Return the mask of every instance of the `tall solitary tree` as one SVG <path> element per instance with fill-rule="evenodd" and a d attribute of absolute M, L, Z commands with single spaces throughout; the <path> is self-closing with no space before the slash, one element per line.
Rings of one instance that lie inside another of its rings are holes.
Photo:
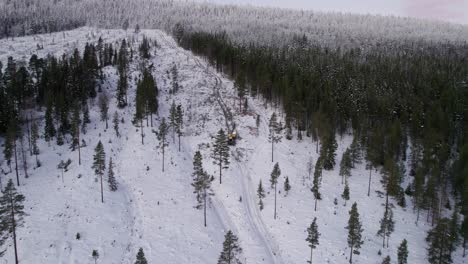
<path fill-rule="evenodd" d="M 10 236 L 13 240 L 14 251 L 15 259 L 15 263 L 19 264 L 18 257 L 17 232 L 17 228 L 23 226 L 24 222 L 23 218 L 26 214 L 24 211 L 24 207 L 23 203 L 26 198 L 21 194 L 19 194 L 14 186 L 13 181 L 10 179 L 2 193 L 2 195 L 0 198 L 0 247 Z M 5 251 L 0 251 L 0 256 L 4 255 Z"/>
<path fill-rule="evenodd" d="M 272 163 L 274 160 L 274 144 L 280 142 L 282 137 L 281 134 L 281 127 L 277 120 L 277 117 L 275 112 L 274 112 L 271 117 L 269 121 L 269 140 L 272 144 Z"/>
<path fill-rule="evenodd" d="M 207 208 L 207 197 L 213 195 L 211 188 L 211 183 L 213 179 L 207 172 L 203 170 L 203 168 L 200 169 L 199 165 L 201 162 L 201 154 L 197 151 L 194 157 L 194 163 L 193 181 L 192 185 L 194 188 L 194 192 L 197 196 L 196 195 L 197 200 L 197 204 L 195 208 L 204 210 L 204 225 L 206 228 L 207 224 L 206 212 Z"/>
<path fill-rule="evenodd" d="M 157 134 L 157 138 L 159 141 L 159 147 L 161 148 L 162 152 L 162 170 L 164 173 L 164 165 L 165 153 L 165 149 L 169 144 L 167 138 L 169 128 L 166 122 L 165 118 L 162 118 L 159 128 L 158 132 L 155 134 Z"/>
<path fill-rule="evenodd" d="M 359 250 L 364 242 L 362 239 L 362 234 L 363 230 L 362 228 L 362 224 L 360 221 L 359 214 L 357 206 L 357 203 L 353 203 L 351 210 L 349 212 L 349 217 L 348 224 L 346 228 L 347 230 L 348 228 L 348 237 L 347 241 L 350 248 L 350 256 L 349 263 L 351 264 L 352 260 L 353 254 L 359 254 Z"/>
<path fill-rule="evenodd" d="M 229 166 L 229 151 L 228 140 L 226 135 L 223 129 L 220 129 L 217 134 L 214 141 L 211 156 L 213 159 L 213 163 L 218 166 L 219 166 L 219 173 L 220 185 L 222 182 L 222 171 L 223 169 L 227 169 Z"/>
<path fill-rule="evenodd" d="M 106 164 L 105 166 L 106 161 L 104 148 L 102 143 L 99 141 L 95 149 L 95 153 L 93 159 L 94 161 L 92 167 L 93 168 L 96 175 L 100 177 L 101 189 L 101 199 L 102 203 L 104 203 L 103 192 L 103 175 L 105 170 Z"/>
<path fill-rule="evenodd" d="M 180 104 L 177 106 L 176 113 L 176 131 L 178 138 L 178 149 L 180 152 L 180 142 L 182 134 L 183 122 L 183 109 L 181 105 Z"/>
<path fill-rule="evenodd" d="M 318 226 L 316 222 L 316 218 L 314 217 L 313 221 L 310 226 L 310 227 L 307 228 L 308 235 L 306 239 L 306 240 L 309 244 L 309 246 L 311 250 L 310 257 L 310 261 L 307 262 L 311 264 L 312 264 L 313 249 L 315 249 L 319 244 L 319 238 L 321 234 L 320 234 L 318 230 Z"/>
<path fill-rule="evenodd" d="M 225 237 L 225 241 L 223 243 L 223 249 L 219 258 L 217 264 L 242 264 L 239 254 L 242 252 L 242 249 L 238 243 L 238 239 L 236 235 L 235 236 L 231 230 L 230 230 L 226 233 Z"/>
<path fill-rule="evenodd" d="M 280 177 L 281 173 L 281 171 L 278 163 L 277 162 L 274 166 L 272 173 L 271 171 L 270 179 L 271 187 L 274 188 L 275 195 L 274 198 L 274 219 L 276 219 L 277 213 L 276 207 L 277 201 L 277 188 L 278 178 Z"/>

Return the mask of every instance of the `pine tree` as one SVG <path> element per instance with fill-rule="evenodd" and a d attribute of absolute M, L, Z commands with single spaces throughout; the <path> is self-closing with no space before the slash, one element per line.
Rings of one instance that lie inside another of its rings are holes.
<path fill-rule="evenodd" d="M 272 163 L 274 160 L 274 144 L 280 142 L 282 137 L 280 133 L 281 133 L 281 127 L 278 122 L 277 119 L 276 113 L 274 112 L 271 117 L 269 121 L 269 140 L 272 144 Z"/>
<path fill-rule="evenodd" d="M 289 179 L 287 176 L 284 182 L 284 190 L 286 194 L 287 195 L 291 189 L 291 187 L 289 183 Z"/>
<path fill-rule="evenodd" d="M 427 252 L 428 252 L 428 257 L 429 263 L 434 264 L 448 264 L 452 263 L 452 252 L 455 250 L 454 245 L 452 242 L 452 236 L 450 228 L 450 219 L 446 218 L 441 218 L 435 227 L 429 231 L 426 240 L 429 245 Z"/>
<path fill-rule="evenodd" d="M 95 149 L 95 153 L 93 159 L 94 161 L 92 167 L 93 168 L 96 175 L 100 177 L 101 185 L 101 199 L 102 203 L 104 203 L 103 192 L 103 176 L 105 168 L 105 163 L 106 161 L 104 148 L 102 143 L 99 141 Z"/>
<path fill-rule="evenodd" d="M 310 261 L 307 262 L 311 264 L 312 264 L 313 249 L 315 249 L 319 244 L 319 239 L 321 234 L 318 231 L 318 226 L 316 222 L 316 218 L 314 217 L 313 221 L 310 226 L 310 227 L 307 228 L 308 235 L 306 239 L 306 240 L 309 244 L 310 250 L 311 248 Z"/>
<path fill-rule="evenodd" d="M 398 264 L 406 264 L 409 262 L 407 261 L 409 252 L 408 253 L 407 241 L 405 238 L 401 243 L 399 247 L 398 248 Z"/>
<path fill-rule="evenodd" d="M 72 143 L 71 148 L 73 152 L 76 148 L 78 148 L 78 162 L 80 166 L 81 164 L 81 155 L 80 136 L 80 110 L 78 106 L 75 106 L 73 111 L 72 124 L 71 135 L 72 133 Z"/>
<path fill-rule="evenodd" d="M 354 168 L 356 164 L 357 164 L 361 163 L 362 159 L 362 152 L 360 144 L 357 136 L 355 136 L 354 135 L 353 140 L 349 148 L 349 150 L 351 161 L 351 167 Z"/>
<path fill-rule="evenodd" d="M 113 166 L 112 156 L 109 161 L 108 172 L 108 180 L 109 188 L 111 191 L 115 191 L 118 189 L 118 185 L 116 180 L 115 177 L 113 169 L 114 165 Z"/>
<path fill-rule="evenodd" d="M 322 160 L 323 159 L 319 158 L 316 163 L 314 172 L 313 185 L 311 190 L 313 193 L 315 200 L 314 212 L 315 210 L 316 212 L 317 208 L 318 200 L 321 200 L 321 197 L 320 188 L 322 176 Z"/>
<path fill-rule="evenodd" d="M 213 164 L 219 166 L 219 173 L 220 185 L 222 182 L 222 170 L 228 168 L 230 163 L 229 160 L 229 151 L 228 140 L 226 135 L 223 129 L 220 129 L 214 141 L 211 156 L 213 159 Z"/>
<path fill-rule="evenodd" d="M 391 260 L 390 256 L 388 256 L 384 258 L 382 262 L 382 264 L 391 264 Z"/>
<path fill-rule="evenodd" d="M 275 195 L 274 206 L 274 219 L 276 219 L 277 212 L 276 209 L 277 191 L 277 185 L 278 179 L 280 176 L 281 175 L 281 171 L 278 163 L 276 163 L 270 176 L 270 179 L 271 187 L 274 188 Z"/>
<path fill-rule="evenodd" d="M 242 264 L 241 260 L 239 259 L 239 255 L 242 251 L 242 249 L 239 245 L 237 236 L 236 236 L 229 230 L 225 236 L 225 240 L 223 243 L 223 249 L 219 258 L 217 264 Z"/>
<path fill-rule="evenodd" d="M 136 257 L 136 261 L 135 264 L 148 264 L 148 263 L 145 257 L 144 252 L 142 248 L 140 248 L 138 252 Z"/>
<path fill-rule="evenodd" d="M 263 210 L 264 206 L 262 199 L 265 198 L 265 193 L 264 189 L 262 185 L 262 181 L 260 180 L 257 190 L 257 195 L 259 199 L 259 206 L 260 210 Z"/>
<path fill-rule="evenodd" d="M 116 111 L 113 116 L 113 127 L 117 137 L 120 137 L 119 124 L 119 115 L 117 111 Z"/>
<path fill-rule="evenodd" d="M 101 121 L 105 121 L 106 127 L 107 130 L 108 128 L 108 115 L 109 105 L 109 101 L 108 97 L 104 94 L 102 94 L 99 98 L 100 115 Z"/>
<path fill-rule="evenodd" d="M 206 209 L 207 211 L 207 198 L 213 194 L 211 190 L 211 183 L 213 179 L 207 172 L 203 170 L 202 165 L 202 158 L 201 154 L 198 150 L 195 154 L 193 164 L 194 170 L 192 174 L 193 180 L 192 186 L 194 187 L 194 192 L 197 196 L 196 195 L 197 200 L 197 204 L 195 208 L 204 210 L 204 226 L 207 227 Z"/>
<path fill-rule="evenodd" d="M 0 245 L 1 247 L 10 236 L 13 240 L 14 251 L 15 259 L 15 263 L 19 264 L 18 257 L 17 232 L 17 228 L 23 226 L 24 222 L 23 218 L 26 214 L 24 211 L 24 207 L 23 203 L 26 198 L 21 194 L 19 194 L 14 186 L 13 181 L 10 179 L 2 193 L 2 195 L 0 198 Z M 0 251 L 0 256 L 4 255 L 5 251 Z"/>
<path fill-rule="evenodd" d="M 98 257 L 99 259 L 99 254 L 97 250 L 93 250 L 92 253 L 92 258 L 94 259 L 95 263 L 96 264 L 97 262 Z"/>
<path fill-rule="evenodd" d="M 362 227 L 362 223 L 360 222 L 359 215 L 357 207 L 357 203 L 353 203 L 351 210 L 349 211 L 349 215 L 350 215 L 346 229 L 348 229 L 348 237 L 347 241 L 350 248 L 350 258 L 349 263 L 352 263 L 352 260 L 353 254 L 359 254 L 359 250 L 364 242 L 363 240 L 362 242 L 362 234 L 363 230 Z"/>
<path fill-rule="evenodd" d="M 164 173 L 164 166 L 165 150 L 165 146 L 166 148 L 169 144 L 167 138 L 167 136 L 169 128 L 165 120 L 165 118 L 162 118 L 157 135 L 157 139 L 159 140 L 159 147 L 161 148 L 162 152 L 162 157 L 163 155 L 162 162 L 162 170 Z"/>
<path fill-rule="evenodd" d="M 383 218 L 380 221 L 380 228 L 377 234 L 377 235 L 382 237 L 383 238 L 383 242 L 382 247 L 385 247 L 385 240 L 387 237 L 387 249 L 388 247 L 388 243 L 389 237 L 394 230 L 394 226 L 393 213 L 391 208 L 387 206 L 386 205 L 386 209 L 385 209 Z"/>

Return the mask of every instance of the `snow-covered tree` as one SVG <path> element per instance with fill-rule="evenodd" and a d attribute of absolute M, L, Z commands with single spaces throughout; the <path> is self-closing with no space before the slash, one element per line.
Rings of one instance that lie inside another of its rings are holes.
<path fill-rule="evenodd" d="M 219 258 L 217 264 L 242 264 L 239 254 L 240 255 L 242 251 L 242 249 L 238 243 L 238 239 L 236 235 L 235 236 L 231 230 L 230 230 L 226 233 L 225 237 L 225 241 L 223 243 L 223 249 Z"/>
<path fill-rule="evenodd" d="M 144 252 L 142 248 L 140 248 L 137 254 L 136 258 L 136 262 L 133 264 L 148 264 L 148 263 L 145 257 Z"/>
<path fill-rule="evenodd" d="M 352 263 L 352 260 L 353 254 L 359 254 L 359 250 L 364 242 L 362 239 L 362 234 L 363 230 L 362 228 L 362 224 L 360 220 L 357 205 L 357 203 L 354 203 L 349 213 L 349 217 L 348 224 L 346 228 L 347 230 L 348 228 L 348 237 L 347 241 L 350 248 L 350 256 L 349 263 Z"/>
<path fill-rule="evenodd" d="M 398 248 L 398 259 L 397 263 L 400 264 L 408 264 L 408 256 L 409 252 L 408 251 L 407 241 L 405 238 L 401 243 L 399 247 Z"/>
<path fill-rule="evenodd" d="M 274 194 L 275 192 L 274 201 L 274 219 L 276 219 L 277 213 L 276 208 L 277 192 L 277 188 L 278 178 L 280 177 L 281 173 L 281 171 L 278 163 L 277 162 L 274 166 L 273 170 L 271 173 L 270 178 L 271 188 L 274 188 Z"/>
<path fill-rule="evenodd" d="M 310 261 L 307 262 L 311 264 L 312 264 L 313 250 L 314 249 L 319 245 L 319 239 L 321 234 L 319 232 L 317 222 L 316 224 L 317 219 L 314 217 L 313 221 L 309 227 L 307 229 L 308 236 L 307 236 L 306 240 L 309 244 L 310 250 L 311 248 Z"/>
<path fill-rule="evenodd" d="M 15 260 L 15 263 L 19 263 L 18 259 L 18 246 L 17 231 L 18 227 L 22 227 L 24 223 L 24 217 L 26 214 L 24 211 L 24 205 L 23 205 L 25 198 L 22 194 L 18 193 L 14 185 L 12 180 L 10 179 L 7 184 L 6 188 L 2 191 L 2 195 L 0 198 L 0 247 L 4 244 L 7 239 L 11 237 L 13 240 L 13 244 Z M 0 251 L 0 256 L 4 255 L 5 251 Z"/>
<path fill-rule="evenodd" d="M 112 191 L 117 191 L 118 187 L 117 181 L 116 181 L 113 168 L 114 168 L 114 163 L 113 165 L 112 156 L 109 160 L 108 171 L 108 179 L 109 189 Z"/>
<path fill-rule="evenodd" d="M 260 210 L 263 210 L 264 206 L 263 202 L 263 198 L 265 198 L 265 193 L 262 183 L 261 179 L 260 181 L 257 189 L 257 195 L 259 199 L 259 206 Z"/>
<path fill-rule="evenodd" d="M 229 151 L 228 140 L 226 135 L 223 129 L 220 129 L 217 134 L 214 140 L 211 156 L 215 165 L 219 166 L 219 173 L 220 185 L 222 182 L 222 170 L 228 168 L 230 163 L 229 160 Z"/>
<path fill-rule="evenodd" d="M 269 121 L 269 138 L 268 138 L 272 145 L 272 163 L 274 160 L 274 144 L 280 142 L 282 137 L 281 134 L 281 127 L 277 119 L 276 113 L 274 112 L 271 116 L 270 120 Z"/>
<path fill-rule="evenodd" d="M 102 203 L 104 203 L 103 192 L 103 178 L 104 172 L 106 165 L 105 166 L 106 161 L 104 147 L 100 140 L 95 149 L 95 153 L 93 158 L 93 162 L 92 169 L 94 169 L 95 174 L 100 177 L 101 189 L 101 199 Z"/>

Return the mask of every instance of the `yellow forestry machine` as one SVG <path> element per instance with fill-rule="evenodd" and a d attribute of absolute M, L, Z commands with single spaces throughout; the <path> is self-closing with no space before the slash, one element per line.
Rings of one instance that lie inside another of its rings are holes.
<path fill-rule="evenodd" d="M 236 143 L 237 136 L 237 132 L 235 131 L 231 131 L 233 132 L 228 133 L 228 144 L 232 146 L 234 146 Z"/>

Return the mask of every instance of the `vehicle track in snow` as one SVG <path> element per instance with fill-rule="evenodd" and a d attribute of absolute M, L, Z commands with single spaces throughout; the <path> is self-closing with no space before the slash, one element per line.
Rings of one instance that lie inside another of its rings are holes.
<path fill-rule="evenodd" d="M 263 260 L 264 263 L 269 263 L 280 264 L 284 263 L 280 253 L 279 247 L 269 233 L 262 219 L 256 203 L 255 192 L 252 187 L 253 185 L 249 175 L 243 165 L 236 161 L 233 161 L 241 175 L 241 184 L 243 201 L 247 218 L 246 222 L 250 227 L 248 229 L 253 236 L 257 237 L 256 241 L 262 245 L 266 254 Z M 198 67 L 202 67 L 206 69 L 206 73 L 216 82 L 213 88 L 213 95 L 223 114 L 227 130 L 229 132 L 233 131 L 235 127 L 232 114 L 229 108 L 224 101 L 221 95 L 221 91 L 223 88 L 223 83 L 222 79 L 214 69 L 208 65 L 204 65 L 197 56 L 194 55 L 190 52 L 180 47 L 163 32 L 159 32 L 159 37 L 164 43 L 164 44 L 185 55 L 189 59 L 193 59 Z M 213 198 L 215 207 L 220 207 L 225 211 L 224 205 L 216 196 Z M 227 213 L 222 216 L 217 211 L 217 215 L 222 219 L 229 216 Z M 261 260 L 255 260 L 258 264 Z"/>

